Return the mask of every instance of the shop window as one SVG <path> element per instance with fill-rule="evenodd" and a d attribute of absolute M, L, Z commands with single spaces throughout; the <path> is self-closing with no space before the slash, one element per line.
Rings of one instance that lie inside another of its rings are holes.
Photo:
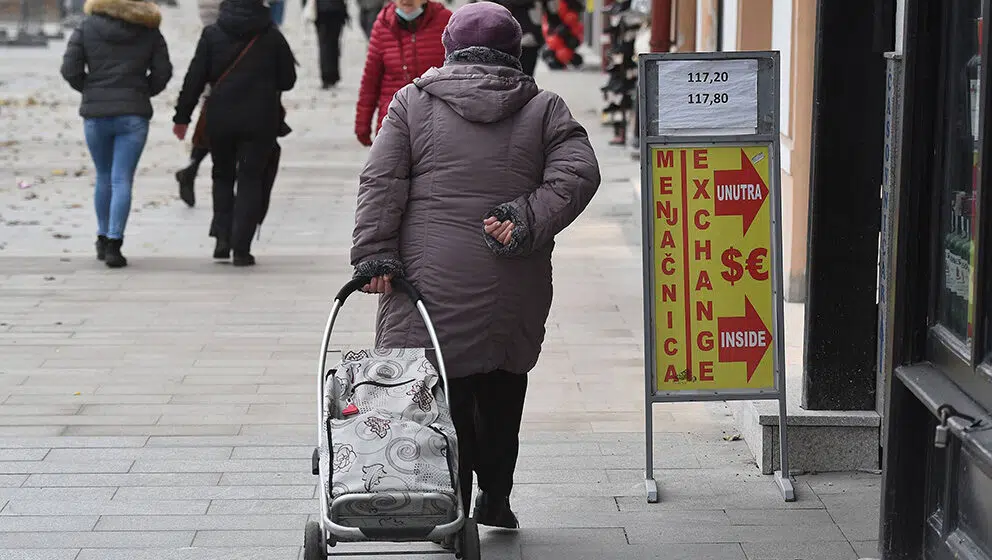
<path fill-rule="evenodd" d="M 981 144 L 980 77 L 981 66 L 980 43 L 982 2 L 978 0 L 964 0 L 947 3 L 949 39 L 946 45 L 943 62 L 944 73 L 942 103 L 942 123 L 939 148 L 943 164 L 938 178 L 939 206 L 939 286 L 936 292 L 936 322 L 940 333 L 951 339 L 949 345 L 964 359 L 970 358 L 970 348 L 973 343 L 975 321 L 978 217 L 976 212 L 981 177 L 979 152 Z"/>

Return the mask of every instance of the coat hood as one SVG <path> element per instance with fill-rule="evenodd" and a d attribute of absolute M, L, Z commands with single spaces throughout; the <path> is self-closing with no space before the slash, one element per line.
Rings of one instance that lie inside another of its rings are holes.
<path fill-rule="evenodd" d="M 473 64 L 448 64 L 441 68 L 433 68 L 414 81 L 416 87 L 445 102 L 459 115 L 470 122 L 485 123 L 495 123 L 510 117 L 518 112 L 534 98 L 540 91 L 533 79 L 517 69 L 508 67 Z"/>
<path fill-rule="evenodd" d="M 161 13 L 157 5 L 151 2 L 132 0 L 87 0 L 84 6 L 84 13 L 90 16 L 98 16 L 88 18 L 88 25 L 100 36 L 109 42 L 116 43 L 126 43 L 135 39 L 146 29 L 158 29 L 161 23 Z"/>
<path fill-rule="evenodd" d="M 217 25 L 228 34 L 243 39 L 255 36 L 266 30 L 272 23 L 270 9 L 262 4 L 262 0 L 224 0 L 220 6 L 220 11 L 217 21 Z"/>

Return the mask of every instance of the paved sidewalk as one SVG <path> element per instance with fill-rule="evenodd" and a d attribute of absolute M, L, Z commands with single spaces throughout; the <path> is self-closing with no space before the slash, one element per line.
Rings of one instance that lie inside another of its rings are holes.
<path fill-rule="evenodd" d="M 190 210 L 177 200 L 172 172 L 185 160 L 185 148 L 170 136 L 171 109 L 198 32 L 193 0 L 181 0 L 184 6 L 164 12 L 177 74 L 168 92 L 156 101 L 157 114 L 140 171 L 124 250 L 132 266 L 111 272 L 92 257 L 91 169 L 76 111 L 77 96 L 57 78 L 61 44 L 46 50 L 7 50 L 0 54 L 0 305 L 0 560 L 279 560 L 300 558 L 304 522 L 318 510 L 309 458 L 316 428 L 314 362 L 330 298 L 350 275 L 348 259 L 358 172 L 367 153 L 352 138 L 353 107 L 365 48 L 358 28 L 346 30 L 345 79 L 337 93 L 319 92 L 313 31 L 300 29 L 298 2 L 290 0 L 287 31 L 301 61 L 302 80 L 287 102 L 294 133 L 285 142 L 283 166 L 272 209 L 255 250 L 260 266 L 241 271 L 210 261 L 208 165 L 201 170 L 200 207 Z M 693 404 L 656 407 L 656 466 L 663 502 L 649 506 L 643 496 L 640 250 L 629 185 L 636 168 L 624 152 L 606 145 L 610 131 L 597 124 L 598 73 L 550 73 L 542 68 L 539 83 L 563 94 L 593 136 L 603 169 L 603 188 L 586 213 L 560 239 L 555 259 L 556 293 L 545 352 L 531 380 L 514 502 L 524 528 L 517 533 L 483 532 L 485 558 L 540 560 L 646 559 L 741 560 L 850 560 L 875 555 L 879 480 L 871 474 L 798 476 L 796 504 L 782 502 L 772 478 L 760 475 L 723 404 Z M 371 342 L 374 300 L 355 296 L 343 313 L 335 345 L 363 345 Z"/>

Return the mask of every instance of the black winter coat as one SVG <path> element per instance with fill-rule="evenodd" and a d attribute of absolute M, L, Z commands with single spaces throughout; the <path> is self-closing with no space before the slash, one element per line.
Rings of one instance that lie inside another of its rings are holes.
<path fill-rule="evenodd" d="M 73 89 L 82 92 L 81 117 L 92 118 L 134 115 L 150 118 L 153 114 L 150 98 L 162 92 L 171 78 L 173 70 L 165 40 L 159 30 L 161 15 L 157 6 L 151 2 L 130 0 L 87 0 L 83 10 L 88 15 L 72 34 L 63 57 L 61 74 Z"/>
<path fill-rule="evenodd" d="M 292 89 L 296 81 L 295 58 L 284 36 L 272 23 L 269 10 L 256 0 L 224 0 L 217 22 L 203 30 L 185 78 L 184 84 L 177 103 L 174 122 L 178 124 L 189 124 L 194 110 L 207 84 L 211 84 L 211 92 L 207 102 L 207 132 L 211 135 L 235 135 L 275 138 L 282 120 L 281 109 L 281 93 Z M 255 36 L 255 42 L 244 56 L 221 82 L 217 83 Z"/>
<path fill-rule="evenodd" d="M 317 9 L 319 13 L 347 13 L 347 6 L 345 0 L 315 0 L 317 3 Z"/>

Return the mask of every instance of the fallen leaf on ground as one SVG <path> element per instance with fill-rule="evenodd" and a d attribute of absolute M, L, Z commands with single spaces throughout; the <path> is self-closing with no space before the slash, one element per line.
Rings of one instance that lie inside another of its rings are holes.
<path fill-rule="evenodd" d="M 67 234 L 61 233 L 55 233 L 54 232 L 53 237 L 57 239 L 67 239 L 71 238 L 71 236 Z"/>
<path fill-rule="evenodd" d="M 67 172 L 63 169 L 55 169 L 51 171 L 52 176 L 57 176 L 59 177 L 66 176 Z"/>
<path fill-rule="evenodd" d="M 729 442 L 734 441 L 738 441 L 742 440 L 742 438 L 740 434 L 735 434 L 731 435 L 727 435 L 723 437 L 724 440 Z"/>

